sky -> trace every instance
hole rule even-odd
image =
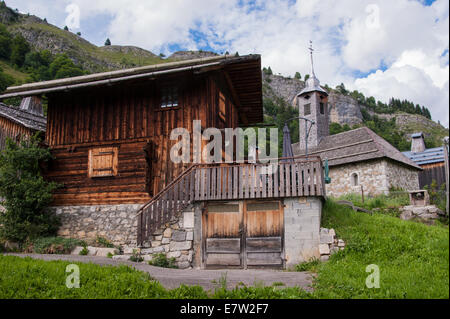
[[[448,127],[449,121],[449,0],[279,0],[168,0],[164,1],[144,0],[6,0],[7,5],[22,12],[36,15],[61,28],[67,24],[72,32],[81,32],[85,39],[99,46],[108,38],[116,45],[134,45],[151,51],[168,55],[176,50],[209,50],[219,53],[238,51],[240,55],[254,53],[261,54],[263,67],[270,66],[274,73],[290,77],[299,72],[303,75],[310,73],[309,42],[313,40],[315,73],[322,83],[334,87],[343,82],[348,90],[357,90],[384,102],[393,97],[409,100],[429,108],[433,119]]]

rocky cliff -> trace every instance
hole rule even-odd
[[[330,114],[330,121],[338,123],[342,125],[347,124],[351,126],[357,124],[361,124],[363,120],[361,112],[361,107],[356,100],[349,96],[345,96],[336,92],[332,91],[329,96]],[[295,107],[297,106],[296,100],[296,96],[305,86],[305,82],[295,78],[288,78],[278,75],[269,75],[263,72],[263,82],[271,88],[271,90],[267,90],[266,98],[274,98],[276,96],[283,99],[289,104]]]
[[[439,146],[443,137],[448,135],[448,130],[441,125],[420,115],[404,113],[386,114],[373,112],[353,98],[348,95],[344,95],[332,89],[329,93],[329,113],[330,122],[339,123],[341,126],[346,124],[351,127],[355,125],[364,125],[364,120],[362,112],[365,111],[372,116],[375,115],[382,119],[390,120],[395,117],[397,131],[409,141],[411,133],[422,131],[426,137],[432,138]],[[262,73],[264,86],[263,94],[265,99],[270,99],[275,101],[281,99],[290,105],[297,107],[296,96],[305,86],[305,82],[295,78],[284,77],[279,75],[269,75],[264,72]]]
[[[200,58],[204,58],[218,56],[218,54],[213,52],[205,51],[178,51],[173,53],[173,54],[169,56],[170,59],[179,60],[187,60]]]

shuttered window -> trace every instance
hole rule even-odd
[[[101,148],[94,148],[89,150],[89,177],[93,178],[98,177],[117,176],[118,153],[118,149],[114,147],[103,147]]]
[[[304,115],[307,116],[305,115],[310,115],[311,113],[311,104],[307,103],[309,104],[305,104],[304,107]]]

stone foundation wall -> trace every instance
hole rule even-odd
[[[137,231],[137,223],[136,214],[141,205],[139,204],[123,204],[121,205],[108,205],[86,206],[70,206],[52,207],[49,209],[61,218],[62,225],[58,231],[58,236],[76,238],[86,240],[94,240],[99,236],[107,239],[116,245],[124,245],[136,247]]]
[[[140,252],[145,261],[151,260],[154,254],[160,253],[164,253],[167,258],[175,258],[177,267],[183,269],[192,267],[194,258],[194,229],[195,225],[194,220],[194,215],[195,207],[191,206],[179,215],[180,216],[171,222],[166,224],[160,229],[155,232],[152,237],[150,242],[144,244],[145,248],[141,248]]]
[[[144,243],[144,247],[137,249],[137,223],[136,213],[141,206],[140,204],[132,205],[118,205],[78,206],[52,207],[49,209],[61,218],[62,225],[58,231],[58,236],[76,238],[88,241],[93,241],[99,236],[105,238],[117,246],[121,246],[125,255],[116,255],[114,259],[123,259],[128,260],[130,256],[136,249],[146,261],[152,260],[153,254],[164,253],[168,259],[174,257],[179,268],[187,268],[191,267],[194,255],[193,243],[194,237],[194,205],[188,208],[170,223],[165,224],[163,228],[155,232],[149,242]]]
[[[320,226],[322,207],[322,200],[317,197],[302,197],[300,198],[288,198],[284,199],[285,209],[284,207],[285,256],[287,268],[294,266],[298,263],[308,261],[313,258],[320,258],[319,250],[320,238]]]

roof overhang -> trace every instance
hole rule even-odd
[[[36,131],[40,131],[45,132],[46,130],[46,117],[38,115],[19,109],[8,106],[0,102],[0,117],[3,117],[22,126]]]
[[[262,84],[261,67],[261,59],[260,55],[233,56],[221,56],[175,62],[153,65],[136,68],[94,74],[63,79],[26,84],[7,88],[3,95],[0,95],[0,100],[8,98],[33,96],[53,93],[58,92],[67,92],[90,87],[94,87],[110,85],[126,81],[141,79],[153,79],[163,75],[172,74],[191,71],[197,74],[220,70],[224,71],[229,79],[229,83],[233,88],[235,95],[234,99],[240,113],[245,115],[247,124],[263,122]]]

